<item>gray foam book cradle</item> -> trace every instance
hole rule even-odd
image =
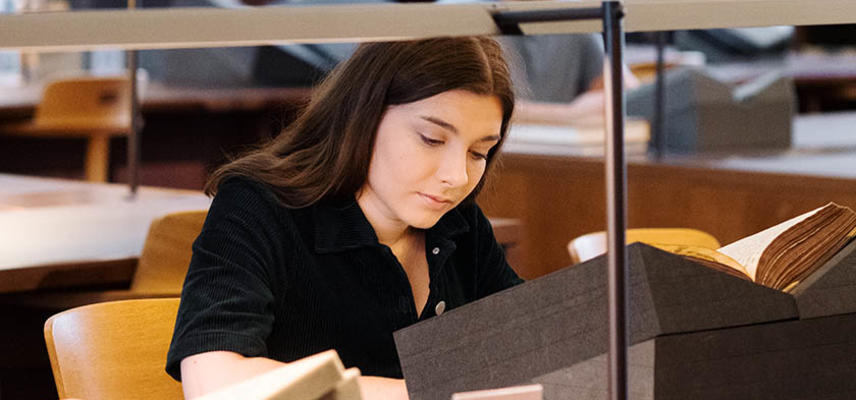
[[[684,258],[638,243],[628,246],[630,326],[629,377],[631,399],[749,399],[856,398],[856,242],[852,242],[792,294],[779,292],[699,265]],[[608,339],[606,268],[604,256],[567,268],[490,296],[394,333],[407,388],[413,400],[448,399],[455,392],[537,383],[544,385],[544,399],[607,399],[606,355]]]
[[[758,77],[749,82],[736,85],[720,81],[700,69],[692,68],[681,68],[665,72],[665,144],[667,150],[686,153],[740,149],[784,149],[790,147],[792,140],[792,122],[796,99],[792,79],[773,72]],[[627,115],[638,116],[653,122],[655,86],[652,82],[627,93]]]

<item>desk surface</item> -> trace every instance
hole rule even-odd
[[[126,283],[133,271],[134,261],[139,255],[151,221],[159,216],[176,211],[208,208],[211,200],[200,192],[141,187],[135,200],[129,199],[127,185],[101,184],[0,174],[0,293],[66,285],[115,283],[124,279]]]
[[[646,146],[631,141],[628,134],[628,163],[650,163],[699,167],[724,170],[777,173],[839,178],[856,178],[856,168],[848,167],[856,164],[856,112],[834,113],[799,115],[794,118],[792,147],[784,150],[736,150],[728,152],[694,154],[690,155],[670,154],[662,160],[656,160],[648,157],[645,152]],[[603,154],[602,145],[579,146],[570,139],[554,140],[537,143],[539,136],[537,130],[531,128],[527,130],[513,129],[503,149],[506,154],[584,158],[599,157]],[[530,130],[534,133],[528,137],[516,137],[516,133],[527,135]],[[557,131],[558,127],[544,127],[548,131]]]
[[[837,178],[856,178],[856,133],[856,112],[842,112],[838,113],[814,114],[797,116],[794,120],[792,148],[786,150],[764,151],[737,151],[726,153],[689,156],[669,156],[665,163],[672,164],[694,166],[721,170],[763,172]]]
[[[141,251],[151,221],[167,213],[184,210],[207,209],[211,200],[200,192],[142,187],[134,200],[129,200],[127,185],[104,184],[0,174],[0,293],[62,287],[128,283],[130,279]],[[491,218],[497,240],[509,250],[509,259],[513,258],[521,233],[521,223],[513,219]]]
[[[160,83],[148,83],[141,93],[141,106],[144,111],[185,111],[190,110],[223,111],[252,110],[307,100],[312,90],[306,88],[286,88],[280,87],[260,88],[207,88],[166,86]],[[19,87],[3,87],[0,91],[0,115],[12,118],[30,115],[41,97],[43,84],[33,84]]]
[[[795,119],[792,149],[773,151],[734,151],[727,154],[668,155],[663,161],[649,158],[642,153],[628,158],[627,185],[629,227],[692,227],[712,234],[725,244],[756,232],[832,201],[856,209],[856,112],[799,116]],[[552,141],[538,145],[518,141],[512,132],[506,143],[502,163],[478,200],[487,214],[520,219],[523,225],[521,263],[518,268],[526,278],[533,278],[565,266],[570,262],[566,248],[568,241],[578,236],[605,228],[604,168],[601,155],[587,156],[577,147]]]

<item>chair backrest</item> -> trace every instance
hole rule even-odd
[[[59,398],[102,399],[182,399],[182,386],[165,373],[166,356],[171,339],[179,302],[178,298],[153,299],[129,300],[91,304],[62,312],[49,318],[45,325],[44,334]]]
[[[179,295],[187,272],[192,253],[192,244],[201,231],[208,210],[195,210],[171,213],[155,220],[151,223],[131,286],[131,291],[142,293]]]
[[[34,124],[41,128],[56,128],[59,132],[63,129],[84,129],[96,131],[126,131],[130,128],[131,120],[130,102],[131,98],[131,89],[130,80],[126,77],[78,77],[53,81],[45,87],[41,101],[36,108]]]
[[[689,245],[717,249],[721,246],[717,239],[708,233],[699,230],[687,228],[636,228],[627,230],[626,243],[640,242],[650,244]],[[573,264],[585,261],[605,253],[607,244],[606,232],[600,231],[579,236],[568,243],[568,251]]]

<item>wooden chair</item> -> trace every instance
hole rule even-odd
[[[200,233],[207,214],[207,210],[196,210],[171,213],[153,221],[148,232],[136,271],[129,290],[133,293],[150,296],[176,296],[180,295],[192,254],[192,244]]]
[[[721,246],[717,239],[708,233],[699,230],[686,228],[638,228],[626,230],[626,243],[640,242],[650,244],[689,245],[717,249]],[[580,236],[570,241],[567,248],[573,264],[589,260],[606,252],[607,240],[606,232],[600,231]]]
[[[93,304],[65,311],[48,318],[43,331],[59,398],[100,399],[182,399],[182,386],[165,373],[166,356],[171,339],[179,302],[179,298],[130,300]]]
[[[41,293],[23,295],[19,294],[7,300],[16,304],[54,310],[60,310],[100,302],[128,299],[174,297],[180,296],[192,253],[192,244],[201,231],[208,210],[196,210],[171,213],[157,219],[151,223],[129,290],[119,290],[74,292],[70,291]]]
[[[12,135],[38,137],[47,137],[86,138],[88,142],[85,159],[85,176],[88,181],[107,181],[109,166],[109,140],[111,136],[127,135],[131,127],[131,89],[130,80],[126,77],[79,77],[51,82],[45,87],[41,102],[37,105],[34,118],[26,123],[0,126],[0,132]]]

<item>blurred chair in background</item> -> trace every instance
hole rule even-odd
[[[34,118],[26,123],[0,125],[0,134],[49,138],[86,138],[88,143],[85,158],[85,176],[88,181],[107,182],[109,175],[109,141],[112,136],[127,135],[131,128],[131,86],[128,77],[78,77],[53,81],[45,87],[41,101],[37,106]]]
[[[130,299],[176,297],[180,296],[184,280],[192,254],[192,244],[201,231],[208,210],[196,210],[171,213],[152,221],[135,272],[128,290],[87,291],[81,292],[68,291],[25,294],[18,294],[5,300],[10,303],[52,310],[62,310],[87,304],[108,301]]]
[[[180,295],[192,254],[192,244],[200,233],[207,214],[207,210],[196,210],[171,213],[153,221],[148,232],[136,271],[130,286],[129,292],[145,297],[163,297]]]

